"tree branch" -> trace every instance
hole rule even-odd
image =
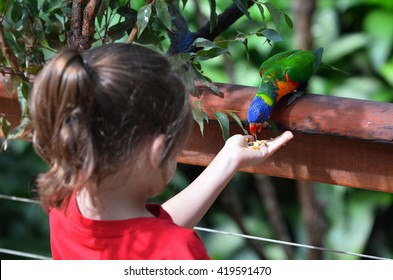
[[[81,37],[83,22],[83,11],[86,4],[88,0],[73,0],[72,5],[71,19],[71,23],[70,30],[68,34],[68,47],[78,49],[79,45],[80,40],[81,42]]]
[[[18,78],[19,76],[22,80],[29,81],[21,70],[21,68],[18,59],[13,51],[9,46],[7,41],[5,37],[4,30],[2,23],[0,23],[0,50],[10,66],[12,70],[10,74],[15,74]]]
[[[297,184],[298,193],[300,201],[302,213],[302,218],[306,228],[306,230],[310,245],[319,247],[323,247],[323,245],[326,227],[326,220],[324,214],[323,207],[316,197],[314,190],[314,184],[311,182],[302,181],[298,181]],[[310,250],[309,254],[308,259],[323,259],[323,252],[318,250]]]
[[[317,198],[314,189],[314,184],[310,182],[298,181],[297,186],[298,194],[301,206],[302,213],[302,217],[310,244],[314,246],[323,246],[324,236],[325,236],[326,224],[323,207]],[[293,10],[295,17],[295,36],[296,46],[301,49],[308,50],[313,49],[313,39],[311,31],[312,21],[316,6],[316,0],[297,0],[293,2]],[[322,259],[323,255],[321,251],[311,250],[308,259]]]
[[[260,197],[265,207],[268,214],[269,219],[276,234],[279,240],[290,242],[292,241],[290,238],[289,232],[286,224],[283,218],[282,214],[274,187],[271,178],[265,175],[255,174],[254,177],[256,181],[256,187]],[[293,247],[283,245],[283,248],[287,255],[288,259],[294,259],[294,252]]]
[[[75,48],[79,50],[85,50],[90,48],[94,39],[95,27],[95,18],[99,9],[102,0],[73,0],[72,9],[72,17],[70,30],[68,36],[68,46],[71,48]]]
[[[171,44],[168,50],[168,55],[173,55],[189,51],[189,48],[196,37],[195,38],[195,33],[191,33],[189,30],[188,25],[185,19],[176,6],[172,5],[169,5],[169,12],[172,18],[172,23],[174,31],[173,32],[169,31],[168,32],[169,37],[171,41]]]
[[[212,41],[219,35],[226,30],[243,15],[243,12],[239,9],[235,3],[232,3],[223,13],[219,15],[217,19],[217,23],[212,31],[210,27],[211,25],[210,21],[203,26],[195,33],[190,32],[186,21],[179,11],[178,8],[172,5],[169,6],[169,11],[172,17],[172,23],[175,28],[176,32],[169,32],[169,36],[171,40],[171,44],[167,54],[174,55],[178,53],[193,51],[195,51],[190,49],[191,45],[196,38],[204,38]],[[255,2],[250,0],[248,2],[248,7],[251,7]]]
[[[11,67],[13,71],[17,73],[20,72],[20,68],[18,60],[11,48],[8,45],[8,43],[5,37],[3,25],[0,25],[0,48],[4,56],[8,62]]]
[[[210,21],[207,23],[196,32],[195,38],[201,37],[212,41],[219,35],[226,30],[241,17],[245,14],[241,11],[235,3],[232,3],[225,11],[218,16],[217,23],[211,32],[210,29],[211,24]],[[250,0],[248,3],[248,8],[252,6],[255,2]]]
[[[95,18],[99,9],[101,2],[101,0],[89,0],[89,1],[84,9],[83,14],[83,19],[82,34],[81,38],[80,47],[82,49],[89,49],[91,46],[94,39],[95,27]]]
[[[295,43],[298,48],[306,50],[309,50],[313,48],[313,40],[311,32],[312,19],[316,8],[316,0],[295,0],[292,7],[295,18]]]
[[[249,231],[244,223],[244,216],[242,207],[238,198],[234,190],[230,188],[227,188],[221,193],[220,198],[221,202],[222,202],[227,214],[232,218],[241,230],[243,234],[247,235],[251,235],[250,231]],[[245,239],[245,240],[249,247],[253,249],[260,259],[267,259],[263,251],[262,246],[252,239]]]

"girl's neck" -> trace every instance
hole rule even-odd
[[[153,174],[146,168],[126,164],[115,173],[110,175],[103,179],[97,187],[93,188],[82,188],[77,194],[77,202],[81,213],[84,217],[95,220],[121,220],[139,217],[143,217],[152,216],[152,214],[146,210],[145,205],[147,199],[148,199],[151,186],[147,184],[145,178],[152,178]]]
[[[122,220],[141,217],[152,217],[153,215],[145,209],[145,201],[132,201],[123,196],[124,197],[117,196],[115,191],[112,195],[105,194],[99,199],[94,199],[90,192],[85,188],[76,194],[76,201],[80,212],[82,216],[89,219],[96,220]],[[111,190],[107,190],[109,191],[104,192],[111,192]]]

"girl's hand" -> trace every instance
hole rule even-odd
[[[287,131],[282,134],[273,140],[268,141],[268,145],[263,145],[258,149],[250,149],[247,147],[249,141],[254,141],[254,137],[249,135],[235,135],[231,137],[227,140],[225,145],[223,149],[230,158],[236,164],[238,169],[255,165],[259,164],[263,162],[272,155],[280,148],[293,138],[293,134],[289,131]]]
[[[268,146],[261,146],[259,150],[249,149],[247,139],[254,140],[252,136],[235,135],[228,139],[225,145],[205,170],[186,188],[178,194],[163,204],[164,209],[170,214],[174,222],[181,226],[191,228],[198,224],[207,211],[221,192],[236,173],[238,169],[262,163],[283,145],[293,138],[293,134],[288,131],[275,139],[269,142]]]

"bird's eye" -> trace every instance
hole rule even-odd
[[[263,113],[260,113],[258,116],[257,122],[261,121],[263,117]]]
[[[265,69],[261,69],[260,74],[261,78],[262,77],[265,71]]]

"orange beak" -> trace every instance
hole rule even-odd
[[[250,123],[249,125],[249,129],[250,133],[254,136],[256,136],[256,132],[260,133],[262,130],[262,124],[260,123]]]

